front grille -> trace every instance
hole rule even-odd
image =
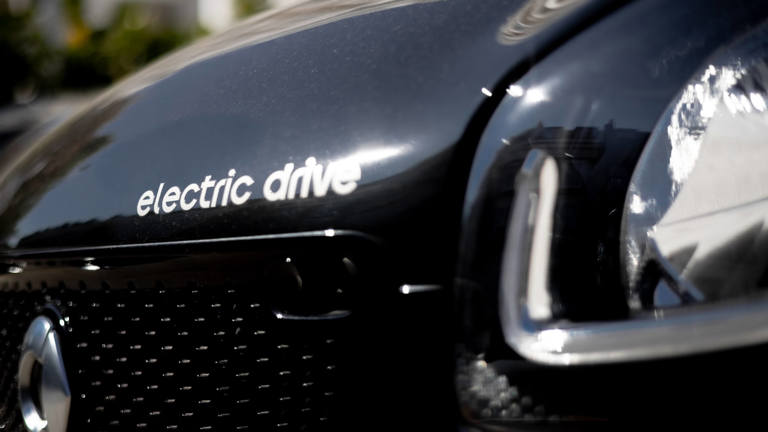
[[[68,431],[137,431],[357,430],[437,428],[453,421],[451,388],[450,295],[445,291],[417,296],[401,296],[398,291],[399,278],[374,244],[338,236],[316,240],[299,239],[268,242],[174,247],[71,255],[65,253],[5,259],[6,271],[0,278],[0,431],[25,431],[18,407],[16,375],[23,336],[34,317],[45,313],[58,327],[64,363],[72,393]]]
[[[16,375],[20,354],[20,346],[27,326],[31,323],[36,302],[35,295],[26,290],[20,290],[18,286],[11,290],[8,284],[4,284],[0,296],[0,430],[13,432],[18,431],[25,431],[18,406],[18,395]]]
[[[1,384],[6,430],[20,430],[14,374],[23,333],[36,312],[48,304],[56,306],[68,321],[69,332],[64,332],[64,357],[73,393],[71,430],[251,430],[260,427],[300,430],[321,428],[333,420],[333,406],[338,394],[339,355],[345,343],[340,321],[316,322],[297,331],[291,331],[295,323],[283,323],[276,319],[255,286],[207,286],[193,282],[182,288],[171,288],[159,283],[151,289],[138,289],[131,282],[124,287],[112,287],[105,283],[98,289],[91,289],[83,284],[75,289],[62,285],[55,287],[4,287],[0,300],[3,305],[3,343],[1,361],[5,366]]]
[[[72,393],[69,430],[85,431],[118,430],[181,430],[186,431],[307,430],[330,429],[340,424],[342,400],[349,395],[347,373],[351,323],[356,317],[348,310],[343,313],[322,314],[325,310],[349,309],[344,291],[350,287],[335,270],[353,262],[348,257],[330,254],[316,258],[307,256],[292,260],[312,264],[297,268],[284,253],[264,254],[241,253],[186,257],[75,259],[26,262],[23,273],[0,275],[0,430],[25,431],[18,408],[16,375],[22,338],[35,316],[45,313],[58,324],[64,362]]]
[[[86,424],[105,428],[120,427],[178,430],[248,430],[260,426],[300,429],[315,427],[330,421],[332,402],[338,390],[336,377],[340,334],[333,328],[314,326],[301,333],[280,331],[271,311],[266,308],[256,287],[200,287],[193,285],[185,289],[168,289],[159,284],[156,289],[140,291],[132,287],[122,290],[103,289],[94,295],[83,289],[66,301],[67,313],[72,320],[72,380],[79,384],[78,403],[85,402],[92,412],[81,415]]]

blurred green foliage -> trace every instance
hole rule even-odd
[[[269,5],[267,0],[235,0],[235,12],[236,16],[240,18],[252,15],[268,8]]]
[[[49,93],[65,90],[75,90],[104,86],[133,71],[161,55],[207,32],[201,27],[190,30],[180,30],[166,26],[141,2],[121,4],[110,25],[102,30],[90,29],[83,17],[82,0],[63,0],[63,17],[67,30],[66,39],[63,47],[55,47],[46,42],[34,19],[36,3],[32,0],[29,7],[22,11],[14,10],[9,5],[9,0],[0,0],[0,104],[28,101],[40,92]],[[235,12],[238,17],[247,16],[265,9],[268,5],[266,0],[234,0]]]
[[[55,75],[59,66],[52,50],[47,47],[40,33],[30,25],[32,11],[26,11],[22,13],[11,13],[6,3],[0,3],[0,103],[5,103],[14,99],[14,93],[26,92],[33,92],[40,83],[49,83]]]
[[[191,32],[184,32],[152,25],[151,20],[137,5],[126,4],[121,6],[112,25],[102,31],[91,31],[85,27],[75,26],[74,40],[64,54],[64,69],[60,86],[67,88],[78,88],[103,85],[115,80],[197,36],[204,34],[204,30],[199,28]],[[83,32],[84,36],[78,36],[76,32]]]

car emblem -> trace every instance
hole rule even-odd
[[[39,316],[33,320],[24,337],[21,349],[18,377],[20,408],[26,428],[32,432],[62,432],[66,431],[70,405],[71,395],[61,353],[61,347],[58,335],[51,320],[44,316]]]

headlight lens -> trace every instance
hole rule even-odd
[[[720,53],[691,80],[655,130],[640,160],[630,184],[624,214],[622,255],[624,260],[630,305],[635,308],[671,306],[737,297],[768,287],[767,268],[768,260],[768,112],[768,27],[762,26],[732,47]]]

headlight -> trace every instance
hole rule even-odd
[[[669,306],[739,297],[767,287],[768,229],[768,136],[768,50],[765,46],[767,30],[763,27],[730,49],[720,54],[691,80],[654,132],[638,164],[629,189],[624,217],[624,242],[622,250],[630,303],[635,308]]]
[[[547,281],[557,195],[557,166],[543,150],[532,150],[518,175],[514,206],[509,221],[502,268],[499,310],[505,341],[519,353],[534,361],[551,364],[603,363],[655,358],[717,350],[768,341],[768,296],[757,293],[768,285],[768,229],[764,226],[768,220],[768,119],[768,26],[764,25],[715,55],[687,84],[655,128],[635,170],[624,208],[622,248],[629,314],[626,318],[613,321],[573,322],[558,319],[554,312],[558,293]]]

